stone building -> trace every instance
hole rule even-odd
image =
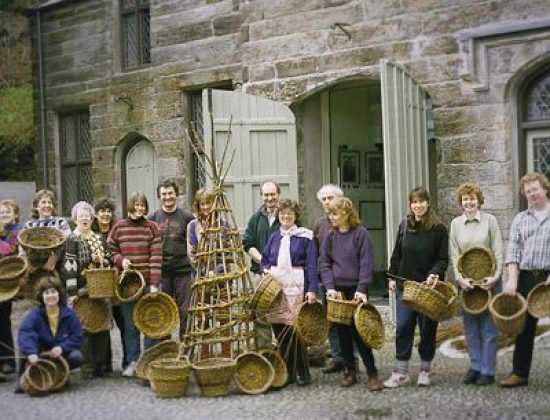
[[[241,225],[259,202],[257,184],[271,177],[282,181],[284,194],[297,196],[305,207],[309,224],[321,213],[314,194],[324,182],[340,183],[358,207],[377,245],[377,269],[383,272],[399,221],[405,213],[407,191],[418,184],[428,185],[446,222],[459,212],[454,201],[455,188],[464,181],[478,181],[486,191],[486,209],[497,216],[506,237],[513,214],[524,204],[518,191],[518,178],[528,170],[550,171],[550,2],[543,0],[49,0],[28,12],[33,28],[37,118],[40,130],[43,181],[58,193],[66,212],[76,200],[108,196],[116,198],[121,209],[127,193],[142,188],[152,197],[158,178],[175,177],[183,189],[182,202],[191,201],[194,190],[205,182],[200,158],[195,157],[186,138],[219,155],[231,124],[231,148],[236,154],[226,184]]]

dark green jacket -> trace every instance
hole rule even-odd
[[[280,225],[277,217],[270,227],[266,210],[263,204],[252,216],[249,221],[243,237],[243,246],[246,252],[248,252],[250,248],[256,248],[261,254],[271,234],[279,230]],[[254,274],[260,272],[259,264],[252,260],[251,266],[251,270]]]

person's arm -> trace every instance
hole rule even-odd
[[[257,229],[259,214],[255,213],[249,220],[242,240],[244,249],[248,254],[256,263],[260,264],[262,257],[261,253],[257,247]]]
[[[269,255],[273,253],[272,252],[272,248],[276,245],[275,242],[274,237],[275,239],[276,234],[272,234],[269,238],[264,248],[260,264],[260,274],[264,274],[264,270],[272,268],[271,267]]]
[[[39,315],[37,314],[38,309],[32,309],[24,318],[19,328],[17,339],[19,351],[25,356],[36,355],[39,353],[38,345],[39,339],[39,335],[36,327],[36,323]]]
[[[314,239],[310,241],[308,238],[307,242],[306,257],[306,269],[307,273],[308,283],[307,291],[317,294],[318,292],[318,252],[316,243]]]
[[[78,252],[79,252],[78,242],[74,235],[70,235],[65,242],[65,250],[60,270],[60,274],[65,284],[65,288],[68,296],[76,296],[78,289],[78,284],[77,280],[79,272]]]
[[[186,238],[187,254],[192,265],[195,266],[197,262],[196,257],[198,242],[196,234],[197,223],[196,220],[193,220],[187,224],[186,233]]]
[[[320,251],[319,262],[319,269],[321,280],[327,290],[335,290],[335,284],[333,270],[333,257],[332,253],[328,249],[331,245],[333,249],[334,234],[331,232],[326,235],[323,239]]]
[[[162,277],[161,269],[162,267],[162,244],[160,230],[159,226],[154,222],[150,222],[151,226],[151,237],[149,245],[149,253],[150,257],[149,261],[150,277],[150,285],[156,288],[161,281]]]
[[[437,256],[432,267],[429,272],[428,275],[438,276],[440,280],[444,279],[445,272],[448,266],[449,259],[448,252],[448,235],[447,230],[442,223],[435,228],[439,231],[436,232],[436,242],[434,245],[437,250]]]
[[[513,220],[510,230],[510,233],[508,247],[508,252],[506,260],[506,264],[508,273],[508,279],[504,288],[504,293],[511,295],[515,295],[516,294],[519,277],[519,266],[522,256],[523,243],[520,232],[520,228],[522,213],[519,213]]]
[[[80,349],[82,345],[83,335],[81,324],[79,319],[75,312],[69,308],[65,308],[69,311],[69,315],[65,319],[68,324],[67,329],[67,333],[64,337],[62,341],[58,344],[62,349],[63,353],[69,353],[74,350]]]
[[[121,252],[121,250],[118,235],[118,230],[119,226],[118,221],[113,227],[109,233],[107,240],[107,246],[110,253],[113,264],[120,270],[124,268],[122,265],[124,258]]]
[[[67,238],[72,232],[70,226],[70,225],[66,219],[61,217],[59,219],[59,229]]]
[[[361,229],[355,233],[359,235],[361,240],[360,245],[358,262],[359,264],[358,283],[356,291],[365,294],[372,283],[374,270],[374,248],[371,237],[366,229]]]

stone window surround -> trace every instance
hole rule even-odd
[[[143,62],[141,38],[142,40],[142,29],[140,17],[143,11],[147,10],[150,14],[150,5],[148,0],[146,5],[143,5],[141,0],[136,0],[137,4],[131,13],[129,9],[124,10],[124,0],[114,0],[118,2],[118,19],[116,19],[119,38],[119,46],[118,57],[120,61],[120,71],[133,71],[148,67],[151,63],[151,43],[150,22],[149,25],[149,57],[147,62]],[[136,15],[136,31],[137,59],[141,62],[134,66],[126,64],[126,47],[124,29],[124,16],[132,13]]]

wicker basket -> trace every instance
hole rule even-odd
[[[343,295],[338,291],[338,298],[332,298],[327,295],[327,320],[331,322],[350,326],[353,325],[353,318],[355,310],[359,303],[359,301],[355,300],[347,300],[343,299]]]
[[[260,354],[266,358],[271,364],[274,370],[274,379],[271,385],[271,387],[276,389],[284,387],[288,381],[288,371],[285,363],[279,352],[272,350],[265,349],[260,351]]]
[[[498,293],[491,301],[489,307],[490,312],[497,328],[501,334],[509,336],[518,336],[524,329],[527,311],[527,303],[524,297],[519,294],[513,296],[502,293]]]
[[[115,291],[116,271],[114,268],[104,267],[93,269],[88,269],[84,270],[83,274],[86,279],[86,286],[88,291],[89,297],[93,299],[104,298],[110,299],[116,297]]]
[[[99,299],[91,299],[87,296],[79,296],[74,301],[72,305],[81,322],[83,329],[91,333],[95,333],[109,329],[110,315],[108,304],[105,300]]]
[[[35,262],[40,263],[45,263],[52,253],[56,254],[58,250],[64,243],[66,239],[65,235],[59,230],[53,227],[35,227],[27,229],[21,231],[18,236],[19,243],[25,251],[27,257],[31,263]]]
[[[136,367],[136,376],[142,379],[150,380],[150,364],[154,361],[162,359],[173,359],[179,357],[179,346],[177,342],[173,340],[165,340],[143,351],[138,359]]]
[[[42,268],[40,268],[33,272],[29,274],[23,279],[18,295],[21,298],[36,302],[36,298],[35,294],[37,285],[42,278],[52,276],[59,282],[61,281],[59,273],[55,270],[49,270]]]
[[[539,284],[530,291],[527,298],[527,305],[529,313],[534,317],[537,318],[547,317],[550,316],[550,285],[546,285],[542,283]]]
[[[354,315],[354,322],[356,330],[366,346],[375,349],[379,349],[384,346],[385,338],[385,330],[382,318],[377,309],[371,304],[361,302],[356,309]]]
[[[70,371],[69,366],[67,362],[62,356],[55,358],[50,356],[49,353],[42,353],[40,356],[41,359],[46,360],[52,363],[44,363],[44,367],[50,374],[53,380],[52,385],[48,392],[54,392],[60,390],[68,381],[70,377]]]
[[[236,367],[236,363],[234,360],[226,358],[213,358],[196,362],[192,366],[196,380],[201,390],[201,395],[206,396],[220,396],[227,395],[228,391],[228,386],[233,376]]]
[[[175,398],[183,396],[187,393],[188,383],[188,377],[191,366],[189,361],[175,358],[173,359],[160,359],[150,363],[150,379],[152,383],[152,387],[157,397],[166,398]]]
[[[440,281],[436,281],[432,287],[439,292],[444,296],[446,301],[446,305],[444,310],[442,310],[441,316],[438,320],[439,322],[444,321],[450,319],[456,315],[457,307],[457,291],[456,287],[452,284],[448,282]]]
[[[236,367],[233,375],[236,384],[244,393],[254,395],[260,394],[266,392],[271,386],[275,378],[275,370],[271,363],[267,358],[256,352],[247,352],[238,356],[236,360]]]
[[[431,287],[430,287],[423,283],[408,280],[404,282],[403,287],[402,302],[410,307],[414,310],[430,318],[435,321],[442,319],[443,314],[447,307],[447,302],[443,294]]]
[[[282,296],[282,288],[279,282],[271,275],[264,275],[253,295],[250,302],[250,307],[260,312],[268,312]]]
[[[471,289],[466,289],[461,291],[461,301],[464,311],[473,315],[477,315],[481,314],[487,310],[489,306],[489,303],[492,297],[492,294],[490,290],[486,290],[478,286],[475,286]]]
[[[294,321],[294,326],[298,334],[308,346],[317,346],[326,342],[330,328],[330,324],[327,320],[326,312],[322,305],[318,302],[311,304],[303,302],[296,313]]]
[[[24,279],[26,274],[27,274],[28,264],[25,258],[17,256],[8,256],[0,259],[0,289],[12,289],[20,285]]]
[[[124,303],[136,301],[142,294],[146,284],[143,276],[139,270],[124,270],[116,282],[115,293],[117,299]]]
[[[481,282],[486,277],[494,276],[496,268],[496,263],[494,253],[489,249],[481,246],[477,246],[468,249],[461,254],[457,262],[457,268],[464,278],[470,278],[477,282]]]
[[[178,309],[176,302],[172,297],[165,293],[160,292],[158,293],[149,293],[141,297],[136,304],[133,310],[133,319],[136,326],[143,334],[150,338],[155,339],[161,338],[170,335],[172,331],[176,326],[179,320]]]
[[[29,363],[20,379],[20,384],[22,389],[26,394],[34,396],[47,394],[52,388],[54,383],[54,379],[51,372],[55,369],[55,364],[51,361],[39,358],[39,360],[34,364]],[[48,368],[45,367],[49,364]]]

